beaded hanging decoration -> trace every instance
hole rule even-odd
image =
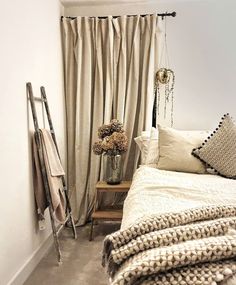
[[[160,61],[160,66],[162,63],[163,53],[164,55],[164,66],[168,66],[167,67],[163,67],[158,69],[156,73],[154,87],[154,96],[157,107],[156,106],[158,117],[160,114],[160,109],[161,89],[161,85],[164,85],[164,118],[166,118],[167,111],[167,107],[168,103],[171,103],[171,126],[173,126],[173,122],[174,102],[174,94],[175,76],[174,71],[169,68],[169,60],[167,44],[167,43],[166,25],[167,21],[165,17],[165,39],[163,43],[162,51]],[[157,97],[157,101],[156,103],[156,99]]]

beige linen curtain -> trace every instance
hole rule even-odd
[[[110,16],[104,19],[93,17],[78,17],[74,19],[63,18],[62,23],[64,58],[67,127],[68,151],[68,182],[74,217],[78,220],[77,225],[84,224],[91,212],[94,200],[96,182],[102,178],[101,157],[92,154],[92,144],[97,138],[97,130],[103,123],[107,123],[113,118],[117,118],[123,123],[129,139],[129,148],[125,155],[124,168],[125,179],[130,179],[138,164],[138,154],[133,140],[142,130],[151,128],[152,116],[153,94],[154,76],[157,66],[160,37],[159,20],[155,14],[145,16],[123,16],[115,18]]]

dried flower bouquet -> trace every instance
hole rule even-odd
[[[120,155],[125,152],[127,151],[128,145],[128,140],[124,130],[123,127],[122,123],[115,119],[114,119],[107,125],[105,124],[101,126],[98,130],[98,134],[99,140],[93,144],[93,152],[97,155],[105,154],[110,155]]]

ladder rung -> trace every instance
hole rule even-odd
[[[46,100],[40,97],[33,97],[35,101],[43,102],[47,101]]]
[[[70,216],[70,214],[66,217],[65,222],[65,224],[60,225],[57,230],[56,232],[57,236],[65,225],[68,220],[69,220]]]

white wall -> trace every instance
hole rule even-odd
[[[47,218],[47,229],[43,232],[38,232],[35,216],[34,196],[32,187],[31,150],[29,132],[29,124],[32,131],[32,119],[26,96],[26,81],[32,81],[35,95],[39,95],[39,86],[45,85],[57,136],[63,160],[65,160],[65,136],[62,61],[60,31],[60,22],[61,6],[58,0],[25,0],[19,1],[18,0],[5,1],[1,6],[0,29],[1,40],[0,49],[0,124],[0,147],[0,191],[1,195],[0,202],[0,284],[5,285],[9,283],[20,284],[20,279],[15,278],[24,267],[35,255],[51,233],[49,222]]]
[[[236,102],[235,89],[236,63],[236,37],[234,36],[236,24],[236,1],[232,0],[208,0],[206,1],[172,1],[176,3],[162,4],[162,10],[176,10],[178,15],[176,18],[168,21],[169,27],[169,50],[173,67],[176,72],[175,126],[182,128],[208,129],[215,128],[220,118],[223,114],[228,112],[236,118],[236,111],[235,106]]]
[[[229,112],[236,118],[236,111],[235,107],[236,103],[235,89],[236,73],[236,39],[235,35],[236,21],[236,0],[207,0],[203,1],[199,0],[169,0],[155,1],[151,0],[107,1],[100,0],[92,1],[75,1],[64,0],[64,3],[68,6],[65,10],[65,14],[70,16],[83,15],[103,15],[142,14],[156,12],[177,11],[177,18],[168,18],[168,41],[171,66],[174,70],[176,74],[175,99],[175,111],[174,109],[175,121],[174,127],[185,129],[210,129],[215,127],[220,118],[224,113]],[[73,2],[78,4],[73,6]]]

